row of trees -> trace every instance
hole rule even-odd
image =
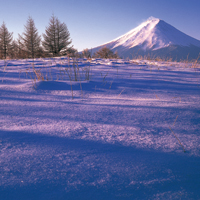
[[[58,18],[53,15],[50,19],[49,23],[45,30],[45,33],[41,36],[43,36],[43,41],[37,30],[35,26],[34,20],[30,17],[29,17],[25,26],[24,27],[24,31],[21,35],[19,34],[17,39],[13,39],[13,33],[9,32],[4,22],[0,28],[0,58],[5,59],[9,57],[12,58],[33,58],[37,57],[56,56],[70,54],[76,51],[71,47],[69,47],[72,41],[70,38],[70,34],[65,23],[61,23]]]
[[[13,58],[17,59],[18,58],[31,58],[53,56],[65,55],[83,57],[87,58],[91,58],[92,56],[91,52],[87,49],[83,50],[82,54],[78,54],[77,50],[70,46],[72,41],[70,38],[70,34],[65,23],[61,23],[58,18],[52,15],[43,35],[43,41],[37,30],[35,26],[34,20],[30,17],[29,17],[25,26],[24,27],[24,32],[20,35],[19,33],[17,39],[13,39],[13,33],[9,32],[4,21],[0,29],[0,59]],[[97,51],[93,56],[99,58],[118,58],[117,53],[113,53],[111,50],[106,47],[103,47]]]

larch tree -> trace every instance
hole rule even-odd
[[[49,25],[47,26],[45,30],[45,34],[43,34],[43,41],[42,43],[45,50],[49,53],[53,54],[53,56],[59,55],[62,52],[66,52],[66,51],[71,43],[70,34],[65,23],[62,23],[53,15],[50,19]]]
[[[23,35],[20,37],[22,37],[23,45],[25,49],[25,51],[27,51],[29,57],[34,58],[36,58],[35,57],[37,53],[40,48],[41,41],[41,37],[38,33],[38,31],[36,27],[35,26],[34,20],[30,17],[29,17],[25,26],[24,25],[25,29]]]
[[[11,45],[13,38],[13,33],[10,33],[7,28],[4,22],[3,22],[2,26],[0,28],[0,42],[1,56],[5,59],[7,58],[9,51],[10,47],[11,49]]]
[[[16,40],[13,40],[11,44],[11,50],[10,48],[9,54],[12,59],[17,59],[18,57],[18,45]]]
[[[18,36],[17,41],[16,39],[18,49],[17,50],[17,57],[20,58],[24,58],[28,57],[27,52],[26,50],[25,52],[25,48],[23,43],[23,39],[21,35],[19,33]]]

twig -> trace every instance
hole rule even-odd
[[[173,131],[169,125],[169,128],[172,132],[175,137],[176,138],[183,149],[184,153],[186,152],[182,144],[178,138]]]
[[[156,97],[156,99],[159,99],[160,101],[160,99],[155,93],[154,91],[154,93]]]
[[[118,98],[122,93],[125,89],[123,89],[117,97]]]
[[[173,126],[174,126],[176,121],[178,117],[178,114],[174,122]]]

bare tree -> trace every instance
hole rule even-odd
[[[29,16],[29,17],[25,26],[25,30],[22,36],[23,44],[28,54],[28,56],[34,58],[36,55],[38,50],[40,49],[41,37],[38,33],[38,31],[35,26],[34,20]]]
[[[78,50],[72,47],[68,48],[66,51],[66,55],[70,57],[78,57],[78,55],[79,57]]]
[[[87,48],[83,50],[82,53],[83,57],[86,58],[91,58],[91,53]]]
[[[18,37],[16,41],[17,43],[17,58],[24,58],[28,57],[27,52],[25,49],[22,36],[19,34],[18,33]]]
[[[13,39],[13,33],[10,33],[7,28],[4,22],[3,22],[2,26],[0,28],[0,44],[1,54],[4,59],[6,59],[8,55],[9,51],[9,50],[11,47],[11,43]]]
[[[107,59],[114,58],[118,58],[119,57],[116,51],[114,54],[110,49],[105,46],[106,47],[103,47],[96,52],[94,56],[98,58],[103,58]]]
[[[70,34],[65,23],[61,23],[53,14],[52,17],[51,16],[50,21],[48,27],[46,27],[45,34],[43,34],[43,39],[44,37],[43,43],[42,41],[43,46],[47,52],[53,54],[53,56],[59,55],[62,52],[66,52],[66,51],[71,43]]]
[[[10,52],[9,53],[11,58],[14,59],[18,58],[18,45],[16,40],[13,40],[11,44]]]

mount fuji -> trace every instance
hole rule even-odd
[[[147,56],[153,58],[159,57],[163,59],[168,59],[170,58],[174,60],[196,59],[200,52],[200,41],[187,35],[164,21],[157,18],[152,17],[127,33],[109,42],[97,47],[93,48],[92,51],[93,54],[101,48],[105,46],[112,50],[113,52],[117,51],[118,55],[123,58],[135,58],[139,56]]]

